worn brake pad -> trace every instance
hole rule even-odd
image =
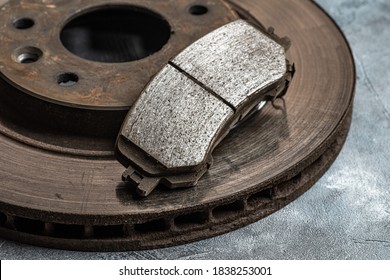
[[[127,168],[122,178],[134,185],[141,196],[148,196],[159,183],[172,188],[194,186],[212,164],[212,151],[236,124],[238,123],[263,101],[281,96],[285,93],[294,70],[285,58],[285,49],[282,45],[285,41],[242,20],[237,20],[210,33],[191,45],[170,61],[151,81],[142,92],[138,100],[130,110],[124,122],[117,140],[116,149],[118,160]]]

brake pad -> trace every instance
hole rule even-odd
[[[117,158],[127,168],[123,175],[123,179],[136,187],[139,194],[144,197],[150,194],[158,184],[173,188],[194,186],[212,164],[212,152],[222,139],[262,102],[284,95],[294,72],[293,68],[286,59],[284,44],[286,40],[282,39],[243,20],[237,20],[221,27],[208,34],[191,45],[170,61],[150,82],[145,88],[137,101],[130,110],[123,124],[116,143]]]

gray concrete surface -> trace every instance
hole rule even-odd
[[[317,2],[331,14],[345,33],[352,47],[356,59],[358,76],[355,106],[352,128],[345,146],[339,157],[331,168],[311,190],[290,205],[267,218],[239,230],[214,238],[179,247],[139,252],[113,253],[87,253],[53,250],[20,244],[0,239],[0,259],[7,259],[390,259],[390,163],[390,43],[390,1],[386,0],[369,1],[357,0],[318,0]]]

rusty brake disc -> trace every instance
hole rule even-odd
[[[194,0],[158,1],[123,0],[119,2],[82,0],[74,1],[6,1],[0,9],[0,133],[0,236],[36,245],[75,250],[117,251],[171,246],[222,234],[265,217],[292,201],[311,187],[335,159],[343,144],[349,130],[355,81],[354,62],[347,42],[333,21],[313,1],[266,0],[244,1]],[[227,136],[215,150],[213,166],[194,188],[174,191],[159,187],[147,198],[140,200],[133,189],[121,182],[122,167],[114,157],[114,142],[126,114],[150,79],[173,57],[205,34],[239,18],[276,29],[278,35],[290,37],[292,44],[286,59],[294,62],[297,70],[284,101],[285,110],[276,110],[269,104]]]

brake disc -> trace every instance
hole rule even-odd
[[[0,235],[10,239],[38,245],[65,249],[109,251],[150,248],[175,245],[209,237],[230,231],[262,218],[281,208],[309,189],[335,159],[343,144],[349,128],[355,81],[354,63],[347,42],[333,21],[314,2],[279,0],[234,1],[200,0],[155,1],[125,0],[119,4],[101,0],[97,1],[7,1],[0,9],[0,73],[0,177]],[[128,111],[148,83],[170,59],[208,33],[241,18],[257,26],[273,27],[278,35],[290,37],[292,44],[286,58],[295,64],[297,70],[283,104],[284,110],[276,110],[269,104],[231,132],[213,152],[214,164],[194,188],[174,190],[159,187],[146,199],[139,199],[134,189],[120,181],[123,169],[114,156],[115,139]]]

